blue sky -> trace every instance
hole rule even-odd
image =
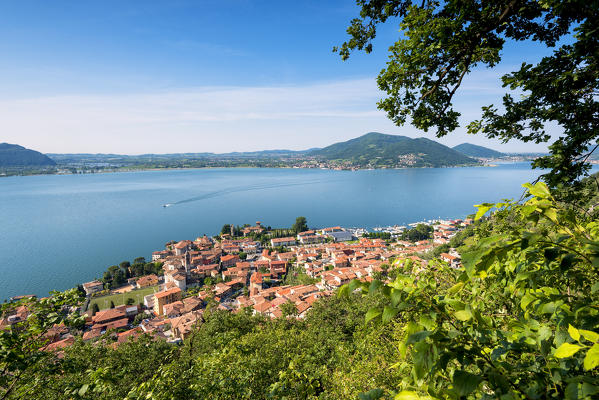
[[[384,95],[376,89],[375,78],[386,61],[386,49],[398,36],[396,23],[380,29],[373,54],[355,54],[345,63],[330,50],[346,38],[345,28],[358,11],[353,1],[159,1],[32,1],[0,2],[0,120],[2,124],[1,142],[17,143],[44,152],[86,152],[137,153],[246,151],[279,148],[301,149],[324,146],[372,131],[433,138],[432,134],[420,132],[410,126],[396,127],[376,107],[376,101]],[[502,92],[498,77],[526,61],[537,60],[545,50],[529,43],[508,46],[504,54],[504,63],[496,70],[477,70],[458,94],[457,106],[466,121],[477,116],[481,106],[498,102]],[[476,136],[468,136],[461,130],[439,141],[451,146],[466,141],[508,151],[539,151],[546,147],[514,142],[505,146]]]

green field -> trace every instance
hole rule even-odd
[[[158,290],[158,286],[145,287],[147,288],[137,289],[133,290],[127,293],[110,295],[99,297],[92,298],[88,307],[88,309],[91,309],[94,303],[98,304],[100,310],[110,308],[111,301],[117,306],[125,304],[128,298],[132,298],[135,300],[135,304],[143,303],[143,299],[145,295],[151,294]]]

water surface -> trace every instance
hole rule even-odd
[[[338,225],[369,228],[383,225],[404,224],[425,219],[462,217],[474,212],[472,205],[482,202],[518,197],[522,194],[521,183],[534,180],[540,172],[531,170],[525,162],[488,167],[352,171],[337,171],[309,169],[217,169],[178,170],[79,175],[11,177],[0,179],[0,301],[13,295],[28,294],[46,295],[52,289],[62,290],[100,276],[108,266],[140,256],[150,257],[152,251],[163,249],[168,240],[194,239],[202,234],[215,235],[225,223],[243,224],[258,221],[274,227],[289,227],[298,215],[306,216],[310,227]]]

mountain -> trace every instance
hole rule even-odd
[[[381,166],[396,167],[443,167],[477,163],[477,161],[435,141],[424,138],[417,138],[413,139],[405,136],[391,135],[374,132],[371,132],[357,138],[331,145],[322,149],[309,152],[308,155],[327,160],[336,160],[349,162],[356,166],[364,166],[369,165],[375,167]]]
[[[319,150],[316,148],[300,151],[290,150],[266,150],[246,152],[213,153],[209,152],[199,153],[188,153],[154,154],[150,153],[137,155],[113,154],[104,154],[100,153],[96,154],[84,153],[48,153],[48,156],[60,163],[95,162],[124,162],[147,161],[184,159],[248,159],[298,157],[305,155],[308,151]]]
[[[45,155],[39,152],[25,148],[21,146],[7,143],[0,143],[0,168],[5,167],[34,167],[53,166],[57,164],[54,161]]]
[[[485,147],[472,144],[468,143],[463,143],[453,147],[453,149],[465,155],[470,157],[491,158],[498,158],[506,156],[506,154]]]

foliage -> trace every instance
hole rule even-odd
[[[282,314],[284,317],[295,316],[299,313],[298,312],[297,308],[293,302],[289,301],[287,301],[287,302],[281,305],[281,310]]]
[[[307,224],[307,220],[306,217],[300,216],[301,217],[297,217],[295,223],[292,225],[291,230],[295,232],[294,233],[298,234],[298,233],[306,231],[309,229]]]
[[[405,230],[401,235],[401,240],[417,241],[431,239],[434,230],[432,226],[424,224],[419,224],[413,228]]]
[[[143,303],[145,296],[153,293],[158,290],[158,286],[150,286],[139,289],[135,289],[128,292],[123,293],[109,294],[102,296],[93,297],[90,302],[88,309],[93,308],[96,303],[99,307],[99,309],[105,309],[109,308],[111,302],[118,306],[126,304],[127,298],[131,298],[134,300],[134,304],[139,303]]]
[[[359,137],[343,142],[337,143],[310,153],[311,155],[329,160],[342,160],[350,162],[354,165],[362,167],[371,166],[386,166],[437,167],[463,165],[476,163],[476,160],[472,159],[461,153],[434,141],[424,138],[417,138],[413,139],[405,136],[389,135],[375,132],[371,132]]]
[[[221,235],[230,234],[231,232],[231,225],[229,224],[225,224],[221,229]]]
[[[379,239],[390,240],[391,238],[391,233],[389,232],[367,232],[363,234],[363,237],[373,239]]]
[[[5,143],[0,143],[0,168],[20,167],[18,168],[26,167],[31,168],[47,166],[55,166],[56,162],[45,155],[39,152],[22,147],[22,146]]]
[[[404,375],[397,388],[412,391],[414,397],[457,398],[468,396],[475,398],[589,398],[599,393],[599,303],[599,283],[597,279],[599,264],[599,223],[558,204],[544,183],[523,185],[527,188],[527,201],[522,204],[509,201],[493,204],[480,204],[476,219],[480,218],[492,208],[497,209],[483,231],[479,231],[474,245],[462,256],[463,268],[455,271],[437,260],[435,267],[416,275],[409,261],[398,266],[404,269],[391,284],[383,285],[376,281],[368,285],[356,281],[344,287],[340,293],[347,294],[355,289],[370,291],[380,290],[389,300],[384,307],[372,308],[366,315],[366,321],[396,322],[402,335],[396,366]]]
[[[399,376],[396,371],[389,368],[392,364],[394,341],[390,326],[373,333],[363,322],[368,308],[382,304],[382,296],[363,297],[354,295],[346,298],[326,298],[315,303],[305,319],[285,318],[271,320],[247,311],[232,313],[211,308],[205,312],[205,322],[196,329],[182,346],[174,346],[147,336],[115,346],[108,336],[92,345],[78,340],[58,358],[51,354],[51,362],[23,376],[16,387],[18,391],[11,398],[19,398],[16,394],[35,393],[35,398],[54,399],[105,399],[126,398],[177,399],[264,399],[268,398],[289,399],[321,398],[326,399],[355,398],[373,383],[389,392]]]
[[[144,257],[136,257],[132,265],[129,261],[122,261],[118,266],[114,265],[108,268],[104,274],[102,280],[104,283],[106,288],[110,289],[117,288],[124,285],[127,281],[128,278],[145,276],[152,274],[160,275],[162,272],[162,263],[158,262],[149,262],[147,263]]]
[[[599,76],[599,53],[595,50],[598,39],[599,6],[596,1],[578,1],[498,0],[490,2],[466,1],[359,0],[360,17],[353,20],[347,31],[351,38],[337,49],[344,60],[355,50],[371,51],[378,24],[399,22],[401,37],[389,48],[389,61],[378,77],[378,87],[389,95],[378,104],[397,126],[409,121],[415,126],[426,131],[435,127],[438,138],[458,128],[460,113],[453,108],[454,94],[473,69],[480,66],[493,68],[500,64],[505,43],[531,40],[546,48],[556,48],[551,54],[544,57],[535,65],[523,63],[519,70],[507,74],[502,77],[503,86],[519,95],[505,94],[501,108],[491,105],[482,108],[482,117],[468,126],[469,133],[481,132],[490,138],[498,138],[505,142],[513,139],[538,143],[553,140],[544,128],[549,124],[559,125],[564,131],[550,146],[551,155],[533,161],[535,167],[552,169],[545,177],[550,186],[568,185],[590,168],[587,162],[589,146],[594,147],[599,134],[598,100]]]
[[[284,280],[283,285],[291,285],[293,286],[298,285],[304,285],[313,284],[319,281],[319,279],[313,278],[306,274],[304,268],[290,265],[287,270]]]
[[[25,307],[29,315],[26,319],[4,328],[0,329],[0,399],[13,398],[19,398],[30,395],[40,388],[40,379],[29,380],[25,378],[29,376],[39,377],[51,373],[54,369],[55,354],[47,351],[46,346],[48,339],[46,335],[49,329],[58,324],[62,324],[73,329],[78,329],[82,327],[84,320],[77,311],[72,310],[71,305],[80,303],[82,299],[77,288],[64,292],[52,292],[50,297],[42,299],[27,299],[14,303],[4,303],[0,305],[0,314],[3,318],[13,314],[19,308]]]

